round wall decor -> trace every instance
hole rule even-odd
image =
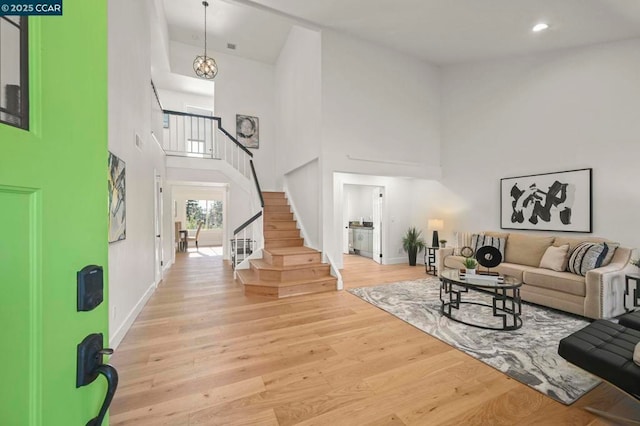
[[[461,248],[460,251],[461,256],[466,257],[473,257],[474,253],[473,248],[472,248],[469,246],[465,246]]]

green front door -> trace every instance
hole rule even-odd
[[[76,347],[88,333],[104,333],[108,345],[108,316],[106,285],[104,302],[91,312],[76,312],[76,273],[88,264],[102,265],[107,272],[107,9],[106,0],[63,0],[63,16],[29,17],[29,82],[30,130],[22,130],[0,123],[0,345],[0,378],[0,424],[9,426],[38,425],[83,426],[98,413],[106,388],[105,380],[101,377],[89,386],[76,388]]]

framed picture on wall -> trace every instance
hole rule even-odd
[[[108,218],[109,226],[109,243],[126,239],[126,195],[125,162],[115,155],[109,152],[108,165],[108,192],[109,214]]]
[[[244,146],[248,148],[257,149],[259,148],[259,121],[258,117],[236,114],[236,139]]]
[[[592,233],[592,168],[506,178],[501,179],[500,187],[501,195],[501,216],[500,221],[502,229],[539,230],[550,231],[580,232]]]

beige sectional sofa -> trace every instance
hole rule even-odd
[[[634,271],[635,267],[629,263],[634,250],[628,248],[618,247],[608,265],[588,271],[584,277],[570,272],[561,272],[538,267],[547,248],[552,245],[557,246],[569,244],[569,253],[581,242],[610,242],[606,239],[593,237],[539,236],[518,233],[484,232],[485,235],[502,238],[506,238],[505,255],[502,263],[492,270],[500,273],[515,276],[524,282],[521,291],[522,300],[595,319],[615,317],[625,312],[624,305],[625,274]],[[464,257],[454,255],[454,248],[440,248],[437,255],[438,271],[463,268],[462,262]]]

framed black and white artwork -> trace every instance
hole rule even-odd
[[[248,148],[259,149],[259,121],[258,117],[236,114],[236,139],[243,145]]]
[[[506,178],[501,179],[500,187],[501,195],[501,216],[500,221],[502,229],[534,230],[549,231],[580,232],[592,233],[592,168]]]

